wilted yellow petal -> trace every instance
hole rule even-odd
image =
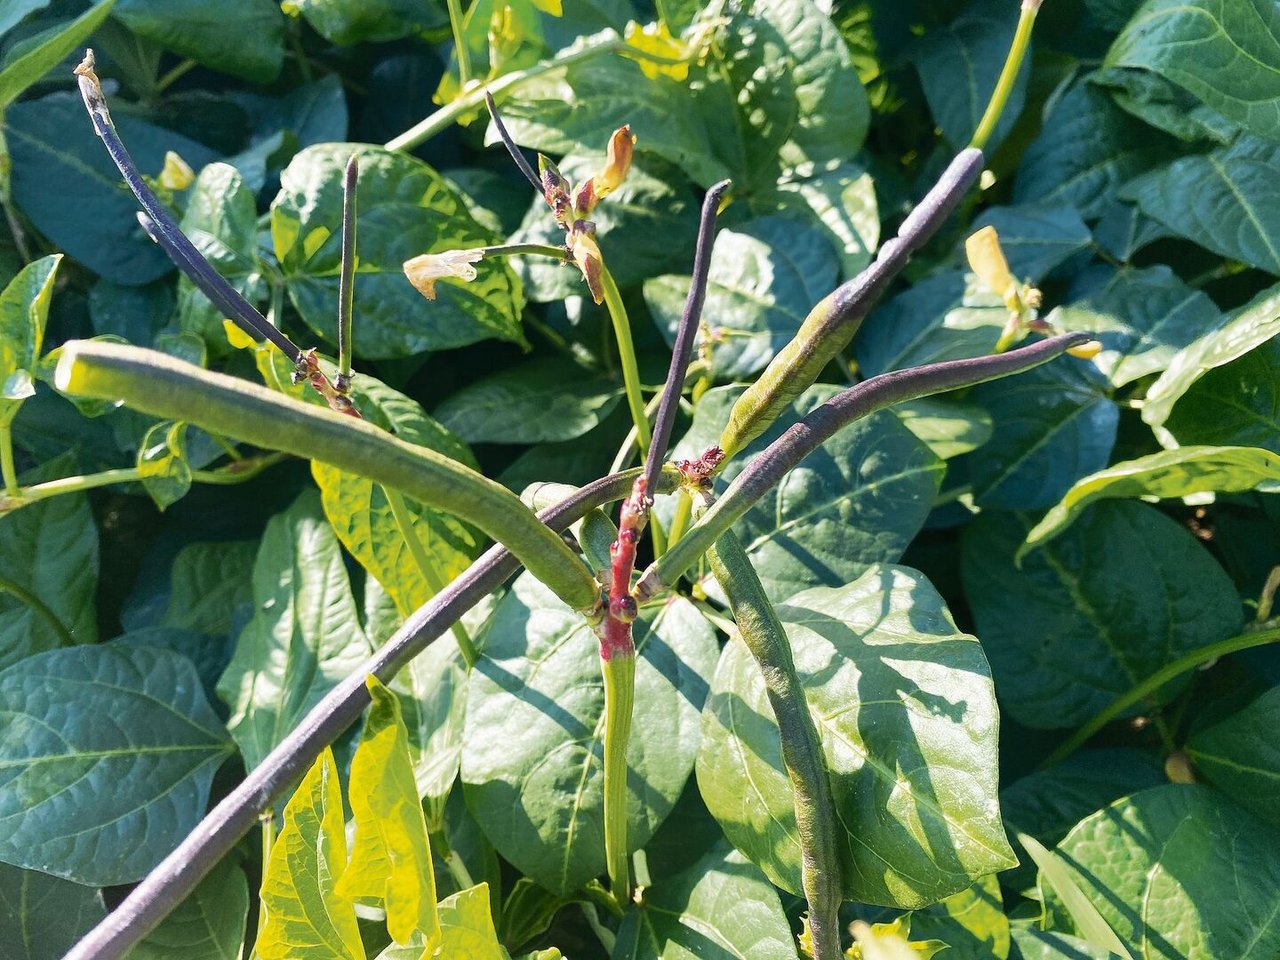
[[[185,190],[195,181],[195,174],[191,167],[176,153],[172,151],[167,151],[164,158],[164,165],[157,180],[158,184],[168,190],[177,191]]]
[[[254,347],[258,342],[229,319],[223,319],[223,325],[224,333],[229,344],[235,349],[245,349]]]
[[[427,299],[434,300],[436,296],[435,284],[437,280],[448,277],[458,278],[464,281],[475,280],[477,273],[473,265],[483,259],[484,253],[481,249],[447,251],[437,254],[425,254],[412,258],[403,264],[404,273],[414,287]]]
[[[993,293],[1004,299],[1011,286],[1016,288],[1016,282],[1010,271],[995,228],[988,225],[970,236],[965,242],[966,254],[971,268],[981,282]]]
[[[616,189],[623,182],[631,165],[636,137],[631,131],[630,126],[626,125],[615,131],[608,143],[606,165],[600,174],[593,178],[595,192],[597,200]]]
[[[1102,350],[1102,344],[1097,341],[1088,341],[1088,342],[1072,347],[1067,350],[1068,354],[1074,357],[1084,359],[1091,359],[1097,356]]]

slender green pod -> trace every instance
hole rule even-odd
[[[739,633],[761,670],[767,695],[779,728],[783,759],[792,787],[802,863],[801,880],[809,911],[809,923],[815,960],[842,960],[838,910],[842,899],[837,819],[819,737],[793,660],[789,640],[738,537],[730,530],[717,540],[707,555],[713,575],[727,596]],[[704,508],[712,503],[710,492],[696,494]]]
[[[1015,374],[1044,363],[1089,340],[1088,335],[1075,333],[1046,339],[1003,354],[943,362],[883,374],[867,380],[836,395],[790,427],[742,470],[719,500],[669,551],[647,568],[634,589],[640,600],[654,597],[688,570],[746,511],[779,482],[783,476],[840,429],[879,410],[909,400],[929,396]]]
[[[129,407],[154,416],[188,422],[209,431],[259,446],[330,464],[399,490],[422,503],[464,518],[510,550],[534,574],[572,608],[594,616],[600,604],[600,587],[581,559],[507,488],[436,452],[401,441],[370,423],[281,395],[247,381],[202,369],[155,351],[105,342],[73,341],[65,345],[55,376],[58,389],[76,395],[122,401]]]
[[[793,339],[774,358],[759,378],[741,395],[733,407],[719,444],[728,459],[765,431],[803,391],[815,382],[824,367],[847,346],[874,304],[914,255],[934,234],[982,173],[983,151],[968,147],[955,157],[934,186],[902,223],[896,236],[882,245],[873,264],[839,287],[813,307]]]
[[[613,896],[624,910],[631,893],[630,860],[628,845],[627,780],[628,770],[626,754],[633,719],[636,652],[632,649],[601,660],[605,694],[605,717],[603,747],[604,781],[603,785],[604,835],[607,871]]]

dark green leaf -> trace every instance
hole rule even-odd
[[[52,0],[13,0],[0,15],[0,37],[31,14],[48,6]]]
[[[254,541],[188,543],[174,557],[161,587],[147,591],[141,582],[122,611],[122,622],[128,630],[144,629],[157,624],[196,632],[215,637],[228,637],[239,620],[248,620],[253,603],[251,575],[258,544]]]
[[[482,638],[483,655],[470,676],[461,773],[469,808],[500,855],[552,892],[567,894],[603,871],[603,688],[595,635],[587,623],[526,574],[500,603]],[[693,766],[699,738],[699,715],[716,654],[713,631],[687,600],[676,598],[644,609],[635,624],[637,656],[633,729],[628,749],[630,846],[641,848],[674,805]]]
[[[129,953],[129,960],[173,960],[180,957],[184,960],[240,960],[249,905],[249,891],[246,876],[233,856],[219,863],[186,899],[154,930]]]
[[[992,436],[993,424],[991,417],[981,408],[975,405],[934,398],[923,398],[894,406],[893,411],[904,424],[941,459],[951,459],[982,447]]]
[[[101,0],[76,19],[68,22],[59,29],[41,36],[36,44],[8,63],[0,73],[0,112],[81,45],[106,18],[117,0]],[[0,18],[7,18],[7,14],[0,14]],[[20,17],[27,11],[19,11]]]
[[[1221,324],[1221,314],[1211,299],[1201,291],[1187,286],[1167,267],[1161,265],[1139,270],[1118,270],[1084,298],[1052,312],[1047,319],[1058,329],[1093,333],[1104,349],[1093,361],[1116,388],[1166,368],[1176,353]]]
[[[271,228],[275,251],[283,269],[290,298],[308,325],[318,336],[335,340],[340,260],[340,232],[342,201],[342,172],[351,154],[359,155],[358,218],[358,260],[355,284],[355,316],[360,317],[353,342],[356,355],[368,358],[391,358],[456,347],[492,337],[521,342],[519,316],[523,300],[518,281],[506,263],[489,261],[477,264],[478,279],[470,282],[443,280],[437,285],[437,300],[428,302],[411,285],[402,270],[404,261],[421,254],[484,246],[494,240],[472,218],[461,199],[432,168],[408,155],[356,144],[320,144],[301,151],[281,174],[281,191],[271,206]]]
[[[50,497],[0,517],[0,575],[6,582],[0,589],[0,668],[7,667],[35,653],[63,646],[68,641],[87,644],[97,641],[97,613],[95,603],[99,554],[98,533],[86,494],[79,492]],[[74,459],[64,456],[19,478],[26,485],[60,478],[74,472]]]
[[[195,827],[203,812],[214,773],[234,749],[207,702],[194,668],[188,660],[170,652],[138,647],[99,645],[47,651],[27,658],[0,673],[0,761],[0,860],[92,885],[112,885],[137,881]]]
[[[1013,5],[978,4],[969,8],[949,26],[935,29],[927,34],[913,60],[935,121],[950,144],[957,149],[967,145],[977,129],[1002,68],[1014,34],[1019,12]],[[988,147],[994,147],[1009,131],[1023,108],[1029,71],[1029,56],[1017,78],[1003,113],[992,134]]]
[[[1280,720],[1280,687],[1273,687],[1236,713],[1208,728],[1195,733],[1188,741],[1186,748],[1197,770],[1215,785],[1261,816],[1274,821],[1280,817],[1275,800],[1280,790],[1280,747],[1273,735]]]
[[[1230,146],[1204,155],[1184,156],[1139,178],[1124,188],[1124,196],[1135,200],[1144,213],[1169,227],[1172,231],[1215,252],[1275,274],[1280,274],[1280,189],[1271,175],[1280,159],[1280,146],[1243,135]]]
[[[743,380],[763,369],[776,353],[792,339],[812,307],[834,286],[840,268],[831,244],[821,231],[786,219],[767,216],[734,229],[720,229],[715,241],[704,311],[711,342],[709,348],[714,376],[720,380]],[[645,302],[669,341],[673,341],[691,282],[687,276],[658,276],[644,283]]]
[[[14,203],[46,238],[84,265],[111,281],[130,285],[147,284],[174,269],[167,256],[146,235],[136,218],[137,205],[95,133],[79,96],[56,94],[11,105],[5,113],[3,132],[13,159],[12,194]],[[120,134],[143,173],[155,175],[162,169],[165,151],[175,151],[196,170],[216,159],[203,145],[118,111],[114,117]]]
[[[969,232],[976,231],[979,227],[990,225],[996,228],[1011,271],[1018,278],[1038,282],[1046,277],[1057,267],[1088,248],[1092,237],[1077,210],[1069,206],[1046,206],[1023,207],[990,207],[976,218]]]
[[[118,0],[114,13],[137,36],[211,68],[258,83],[270,82],[279,74],[284,60],[285,20],[273,0]]]
[[[1280,907],[1280,841],[1261,821],[1202,786],[1166,785],[1132,795],[1082,821],[1056,850],[1080,887],[1135,955],[1154,960],[1216,960],[1223,957],[1267,957],[1280,951],[1280,927],[1273,922]],[[1062,903],[1047,890],[1050,917],[1061,917]]]
[[[1187,90],[1214,109],[1258,135],[1280,141],[1280,10],[1265,0],[1147,0],[1129,22],[1108,51],[1105,66],[1151,70]]]
[[[994,875],[988,875],[973,885],[937,903],[913,912],[910,923],[911,941],[937,940],[947,944],[951,960],[1004,960],[1010,955],[1011,933],[1009,920],[1005,913],[999,882]]]
[[[1218,327],[1204,334],[1174,357],[1158,380],[1148,389],[1142,409],[1143,420],[1150,425],[1166,446],[1178,445],[1164,426],[1176,402],[1207,372],[1235,361],[1280,333],[1280,285],[1262,292],[1250,303],[1232,314]]]
[[[1014,198],[1017,203],[1074,206],[1081,216],[1092,220],[1104,214],[1115,203],[1120,186],[1168,155],[1170,147],[1157,134],[1134,123],[1132,117],[1115,106],[1109,97],[1087,82],[1079,82],[1059,99],[1055,100],[1039,135],[1026,149],[1018,170]]]
[[[1012,928],[1013,950],[1010,955],[1011,960],[1113,960],[1114,956],[1110,951],[1091,945],[1087,941],[1066,934],[1042,931],[1034,926]]]
[[[407,0],[285,0],[281,7],[291,16],[301,15],[321,36],[339,45],[348,45],[365,41],[382,41],[395,40],[446,23],[442,10],[435,6]]]
[[[90,289],[88,296],[88,308],[94,332],[99,335],[114,335],[134,344],[143,346],[150,345],[159,331],[167,324],[174,310],[175,296],[171,286],[162,281],[139,287],[122,285],[99,279]]]
[[[840,844],[845,897],[867,903],[916,908],[961,891],[979,877],[1015,865],[999,819],[995,765],[996,703],[986,662],[976,638],[958,632],[940,596],[923,576],[907,568],[877,566],[846,587],[812,589],[794,596],[777,610],[793,647],[797,670],[822,741],[836,809],[844,830]],[[758,667],[741,642],[734,640],[725,648],[706,707],[696,775],[702,796],[731,841],[761,867],[773,882],[792,892],[800,892],[800,856],[791,788],[782,764],[780,738]]]
[[[1227,574],[1187,530],[1143,502],[1110,501],[1093,505],[1066,533],[1026,557],[1019,569],[1012,559],[1027,530],[1020,517],[987,512],[966,530],[963,540],[962,568],[965,590],[993,669],[1002,706],[1019,722],[1034,728],[1065,728],[1081,723],[1174,658],[1237,632],[1243,622],[1239,600]],[[1164,703],[1186,685],[1186,677],[1161,689],[1151,702]]]
[[[259,548],[253,575],[254,616],[239,637],[234,656],[219,682],[218,691],[233,713],[227,724],[249,768],[256,766],[318,700],[362,663],[370,648],[360,627],[338,540],[324,519],[317,496],[309,492],[269,522]]]
[[[809,586],[847,584],[874,564],[896,562],[923,524],[946,467],[892,412],[882,411],[845,428],[787,476],[786,480],[756,503],[734,527],[772,600],[782,600]],[[726,387],[707,392],[696,407],[694,425],[671,453],[677,459],[698,456],[716,442],[740,388]],[[719,481],[720,489],[791,424],[837,392],[832,386],[822,385],[811,388],[794,401],[791,410],[728,464]],[[701,584],[705,589],[716,591],[710,576]]]
[[[1229,144],[1242,132],[1240,127],[1184,89],[1154,73],[1128,69],[1103,69],[1094,74],[1095,83],[1109,88],[1116,104],[1144,122],[1188,144]]]
[[[7,960],[58,960],[85,933],[105,917],[106,911],[101,891],[32,870],[26,870],[0,863],[0,944],[4,944]]]
[[[760,960],[773,960],[794,955],[797,949],[777,895],[757,866],[722,842],[685,871],[646,891],[643,903],[630,909],[623,921],[612,956],[613,960]]]
[[[469,443],[532,443],[576,439],[600,423],[619,401],[623,391],[621,383],[593,375],[569,361],[561,359],[533,360],[473,382],[447,398],[434,413],[444,426]]]
[[[1180,443],[1261,447],[1280,453],[1280,341],[1270,340],[1241,357],[1226,364],[1206,371],[1178,401],[1163,424],[1163,429]]]
[[[969,397],[984,408],[999,426],[990,442],[968,462],[975,501],[982,507],[1000,509],[1032,509],[1048,507],[1062,497],[1076,479],[1106,466],[1114,443],[1119,417],[1118,407],[1106,394],[1106,382],[1093,364],[1065,356],[1028,372],[977,386]]]

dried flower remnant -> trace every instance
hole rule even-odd
[[[470,282],[476,278],[477,272],[473,264],[484,258],[484,249],[448,251],[436,254],[423,254],[404,262],[403,269],[406,276],[414,287],[428,300],[436,300],[436,281],[445,278],[455,278]]]

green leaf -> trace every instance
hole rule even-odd
[[[730,174],[685,86],[662,74],[649,79],[636,61],[607,52],[554,70],[519,84],[500,99],[502,117],[515,141],[523,146],[556,155],[599,149],[614,129],[629,124],[638,138],[637,147],[655,153],[680,167],[700,186],[708,186]],[[560,54],[569,54],[589,46],[617,42],[611,31],[582,39]],[[491,124],[485,140],[493,144],[500,140]]]
[[[1275,822],[1280,816],[1275,801],[1280,783],[1280,747],[1272,735],[1280,718],[1280,687],[1272,687],[1242,709],[1216,724],[1193,734],[1185,746],[1197,772],[1259,816]]]
[[[1257,818],[1206,788],[1192,785],[1168,785],[1136,793],[1083,820],[1056,849],[1074,880],[1135,955],[1154,960],[1209,960],[1224,957],[1266,957],[1280,951],[1280,929],[1273,921],[1280,907],[1280,840]],[[1058,897],[1049,897],[1046,907],[1054,917],[1060,911]]]
[[[757,866],[721,842],[688,869],[646,890],[643,902],[629,909],[619,930],[613,960],[759,960],[774,960],[796,954],[795,942],[776,893]]]
[[[498,942],[492,919],[488,883],[481,883],[447,897],[439,905],[442,940],[436,956],[443,958],[464,957],[468,960],[508,960],[507,953]]]
[[[174,310],[175,297],[170,285],[161,281],[141,287],[124,286],[100,279],[93,284],[88,293],[88,305],[90,320],[95,334],[117,336],[128,342],[140,345],[151,344],[159,332],[168,322]]]
[[[338,775],[331,748],[326,747],[285,807],[284,826],[273,844],[262,884],[261,894],[267,921],[254,946],[262,960],[292,960],[303,955],[309,960],[364,960],[365,956],[352,903],[336,894],[336,889],[346,868],[347,857],[342,803]]]
[[[1116,107],[1111,99],[1088,82],[1079,82],[1054,101],[1038,136],[1026,149],[1018,169],[1013,200],[1020,204],[1069,205],[1089,220],[1102,216],[1117,202],[1120,186],[1171,154],[1170,145],[1151,130],[1134,123],[1132,116]]]
[[[1002,789],[1000,795],[1002,815],[1007,828],[1012,834],[1026,833],[1049,845],[1057,844],[1083,818],[1125,795],[1167,782],[1162,765],[1150,754],[1131,748],[1104,748],[1077,752],[1055,766],[1030,773]],[[1035,885],[1035,863],[1022,855],[1019,867],[1001,874],[1001,881],[1008,889],[1025,890]]]
[[[1024,517],[987,512],[966,529],[962,542],[962,576],[977,627],[992,665],[1002,706],[1024,726],[1053,729],[1077,726],[1176,657],[1236,633],[1243,623],[1239,599],[1226,573],[1185,528],[1144,503],[1109,500],[1095,505],[1061,536],[1026,557],[1019,569],[1013,558],[1028,526]],[[1184,677],[1153,696],[1152,706],[1165,703],[1187,684]]]
[[[1033,527],[1016,556],[1018,560],[1033,549],[1061,533],[1094,501],[1114,498],[1132,499],[1143,498],[1175,499],[1205,492],[1235,493],[1270,487],[1280,482],[1280,456],[1268,450],[1251,447],[1188,446],[1161,452],[1114,465],[1078,481],[1054,507]]]
[[[313,460],[312,473],[320,490],[325,514],[345,548],[387,589],[402,616],[406,616],[430,599],[434,592],[416,563],[393,514],[382,487],[365,478]],[[416,402],[366,375],[358,374],[353,377],[352,397],[365,418],[408,442],[431,449],[469,466],[476,466],[468,447],[423,411]],[[463,572],[480,550],[481,536],[468,525],[443,512],[423,506],[406,498],[405,503],[413,521],[413,529],[440,582],[447,583]],[[323,402],[317,393],[311,396],[318,402]]]
[[[592,212],[598,242],[618,286],[624,289],[636,286],[650,276],[687,268],[693,257],[699,215],[688,188],[688,180],[678,168],[652,153],[638,149],[625,181]],[[588,294],[581,273],[571,265],[543,256],[532,255],[514,258],[511,262],[524,283],[526,293],[532,301],[548,302]],[[563,246],[565,235],[542,196],[535,196],[528,206],[519,229],[509,238],[512,243],[532,242]],[[604,168],[605,154],[591,151],[566,157],[557,165],[564,177],[578,185]]]
[[[1235,361],[1280,333],[1280,285],[1261,292],[1248,304],[1233,313],[1217,328],[1206,333],[1176,355],[1159,378],[1148,390],[1142,408],[1142,419],[1150,425],[1165,446],[1176,446],[1177,442],[1164,426],[1176,402],[1207,372]]]
[[[1012,41],[1018,17],[1016,8],[1011,5],[975,4],[949,25],[929,31],[912,58],[934,119],[949,143],[957,149],[967,145],[977,128],[996,84]],[[992,134],[988,149],[993,149],[1009,132],[1021,111],[1025,101],[1030,59],[1029,55],[1016,79],[1003,113]]]
[[[1280,393],[1276,392],[1280,371],[1280,341],[1270,340],[1234,361],[1205,372],[1178,401],[1162,425],[1162,430],[1181,444],[1224,445],[1262,447],[1280,453]]]
[[[326,40],[344,46],[367,41],[390,41],[437,27],[447,22],[438,7],[408,0],[286,0],[281,5],[286,13],[295,17],[299,15]]]
[[[13,0],[0,15],[0,37],[31,14],[49,6],[51,0]]]
[[[129,960],[173,960],[176,956],[186,960],[241,960],[249,903],[248,883],[244,872],[232,856],[221,861],[189,896],[128,954]]]
[[[779,158],[785,167],[820,166],[851,159],[863,144],[870,120],[869,104],[845,41],[827,14],[811,0],[761,0],[753,5],[753,12],[773,25],[784,41],[792,63],[791,75],[796,101],[796,123],[779,152]]]
[[[435,415],[445,427],[469,443],[504,443],[525,444],[576,439],[598,425],[611,411],[622,396],[623,386],[615,380],[598,376],[565,359],[548,358],[526,362],[472,382],[450,396],[436,408]]]
[[[759,372],[794,336],[812,307],[834,286],[840,270],[834,249],[822,232],[787,219],[769,217],[753,220],[735,229],[721,229],[715,239],[704,309],[705,321],[709,329],[713,375],[719,380],[741,380]],[[691,282],[688,276],[658,276],[644,283],[644,301],[669,342],[673,341]]]
[[[937,940],[947,944],[951,960],[1004,960],[1010,955],[1011,933],[1009,920],[1005,913],[999,880],[993,875],[988,875],[970,887],[911,914],[910,925],[910,940],[915,941]]]
[[[234,166],[215,162],[202,169],[190,191],[180,226],[206,260],[242,294],[255,300],[261,280],[257,255],[258,237],[258,217],[254,193]],[[222,314],[184,274],[178,284],[178,324],[182,331],[199,335],[215,355],[225,354],[228,349]]]
[[[1063,357],[1025,373],[980,385],[968,397],[983,407],[999,426],[990,442],[968,462],[975,501],[986,509],[1033,509],[1047,507],[1061,498],[1077,478],[1105,467],[1112,451],[1119,419],[1118,406],[1107,396],[1105,379],[1092,364],[1069,357]]]
[[[1035,927],[1014,927],[1012,931],[1013,949],[1012,960],[1111,960],[1114,956],[1111,951],[1093,945],[1082,939],[1059,933],[1042,931]]]
[[[951,459],[982,447],[992,436],[993,424],[991,417],[979,406],[935,398],[923,398],[893,406],[893,412],[916,437],[926,444],[939,459]]]
[[[845,830],[841,844],[844,897],[866,903],[916,908],[963,890],[979,878],[1015,864],[999,819],[995,765],[997,711],[987,664],[976,638],[958,632],[941,598],[923,576],[905,567],[875,567],[849,586],[814,589],[795,595],[776,609],[793,647],[797,670],[821,738],[838,815]],[[704,800],[732,842],[762,868],[771,881],[796,894],[800,891],[800,856],[791,788],[781,758],[780,737],[758,668],[742,643],[733,639],[724,651],[703,716],[703,743],[698,755],[697,779]]]
[[[79,95],[58,94],[12,104],[5,112],[2,131],[12,157],[12,200],[44,237],[81,264],[109,280],[128,285],[146,284],[172,271],[173,263],[147,236],[136,219],[137,205],[92,127]],[[177,153],[196,170],[216,159],[208,147],[118,110],[114,118],[120,135],[143,173],[159,174],[167,151]]]
[[[1209,106],[1258,135],[1280,141],[1280,10],[1263,0],[1147,0],[1128,23],[1107,52],[1105,66],[1150,70],[1184,88]]]
[[[775,215],[794,220],[822,229],[839,254],[842,277],[851,278],[869,263],[880,237],[880,223],[873,179],[860,165],[845,162],[827,169],[810,165],[786,171],[776,183],[766,186],[747,197],[749,207],[760,216]]]
[[[206,701],[193,665],[170,651],[97,644],[34,654],[0,673],[0,810],[0,860],[91,885],[113,885],[138,881],[194,828],[203,813],[214,772],[233,751],[224,729]]]
[[[330,689],[362,664],[370,648],[361,628],[338,541],[321,513],[317,495],[305,493],[288,510],[271,518],[261,541],[253,571],[254,615],[238,639],[234,655],[217,687],[232,714],[227,726],[240,748],[247,768],[255,767]]]
[[[587,623],[526,574],[500,603],[481,640],[483,654],[470,675],[461,773],[468,807],[498,852],[524,873],[553,892],[567,895],[604,870],[603,819],[603,687],[595,635]],[[630,846],[640,849],[673,807],[692,768],[698,742],[699,714],[717,650],[712,630],[687,600],[675,598],[659,606],[644,608],[634,625],[637,650],[633,731],[628,748]]]
[[[253,602],[251,574],[258,545],[255,541],[191,542],[176,553],[162,581],[139,582],[121,613],[121,620],[127,631],[145,629],[155,625],[192,631],[213,637],[229,637],[235,625],[248,620]]]
[[[420,254],[484,246],[495,240],[470,216],[462,199],[433,168],[406,154],[358,144],[320,144],[300,151],[281,174],[281,190],[271,207],[271,234],[292,303],[317,336],[335,339],[339,276],[343,170],[351,154],[359,156],[360,172],[357,193],[359,255],[355,283],[355,314],[360,320],[353,343],[356,356],[372,359],[403,357],[430,350],[450,349],[493,337],[522,343],[519,320],[523,300],[518,281],[507,264],[491,260],[476,264],[476,281],[442,280],[437,286],[437,300],[428,302],[411,285],[401,269],[405,261]]]
[[[1029,207],[990,207],[976,218],[968,232],[990,225],[996,228],[1011,270],[1016,277],[1037,282],[1047,277],[1055,268],[1088,249],[1091,242],[1090,232],[1077,211],[1069,206],[1033,206]]]
[[[438,942],[440,930],[430,843],[410,759],[408,736],[395,695],[371,675],[365,680],[372,700],[352,763],[348,794],[355,826],[355,838],[350,860],[334,890],[337,896],[353,899],[370,899],[385,907],[388,931],[396,942],[404,945],[415,931],[422,933],[429,948]]]
[[[0,668],[8,667],[33,654],[62,647],[69,643],[93,643],[98,639],[96,602],[99,548],[98,530],[85,492],[76,492],[43,499],[9,514],[0,514],[0,576],[5,584],[0,589]],[[19,478],[24,485],[56,479],[74,472],[74,458],[65,455]]]
[[[77,18],[66,23],[57,30],[42,34],[36,43],[6,65],[0,72],[0,114],[25,91],[42,78],[84,43],[112,11],[116,0],[101,0]]]
[[[1280,159],[1280,146],[1243,135],[1229,146],[1208,154],[1184,156],[1127,184],[1122,195],[1136,201],[1142,212],[1170,228],[1173,232],[1219,254],[1280,275],[1280,191],[1271,175]]]
[[[0,426],[10,426],[23,400],[34,394],[34,377],[39,361],[53,287],[62,255],[52,255],[33,262],[24,267],[0,293]]]
[[[1018,834],[1017,838],[1039,869],[1040,899],[1047,901],[1052,895],[1060,899],[1062,910],[1069,914],[1074,926],[1091,945],[1104,951],[1109,955],[1115,954],[1127,960],[1134,960],[1107,920],[1090,901],[1058,854],[1047,849],[1033,838],[1024,834]]]
[[[1091,332],[1102,345],[1102,352],[1092,360],[1116,388],[1165,369],[1176,353],[1221,324],[1221,313],[1205,293],[1187,286],[1165,265],[1135,270],[1117,270],[1087,296],[1051,312],[1047,320],[1059,330]]]
[[[257,83],[268,83],[278,76],[283,65],[286,22],[273,0],[118,0],[115,14],[134,35],[203,65]]]
[[[1242,132],[1239,126],[1202,102],[1186,90],[1156,74],[1126,69],[1102,69],[1093,75],[1097,85],[1108,87],[1116,104],[1142,121],[1188,144],[1229,144]]]
[[[772,600],[779,601],[808,586],[847,584],[874,564],[896,562],[925,521],[946,465],[890,411],[881,411],[842,430],[788,476],[784,483],[767,493],[734,527]],[[741,387],[725,387],[707,392],[696,407],[693,426],[672,452],[673,459],[696,457],[716,442]],[[717,482],[721,490],[760,452],[800,418],[839,391],[822,384],[805,391],[773,426],[730,462]],[[719,591],[710,575],[700,583],[707,591]]]
[[[137,453],[137,464],[143,486],[161,511],[186,495],[192,484],[192,469],[187,457],[187,424],[182,422],[163,422],[155,425],[148,431]]]
[[[26,870],[0,863],[0,944],[5,944],[7,960],[57,960],[107,915],[101,891],[32,870]]]

